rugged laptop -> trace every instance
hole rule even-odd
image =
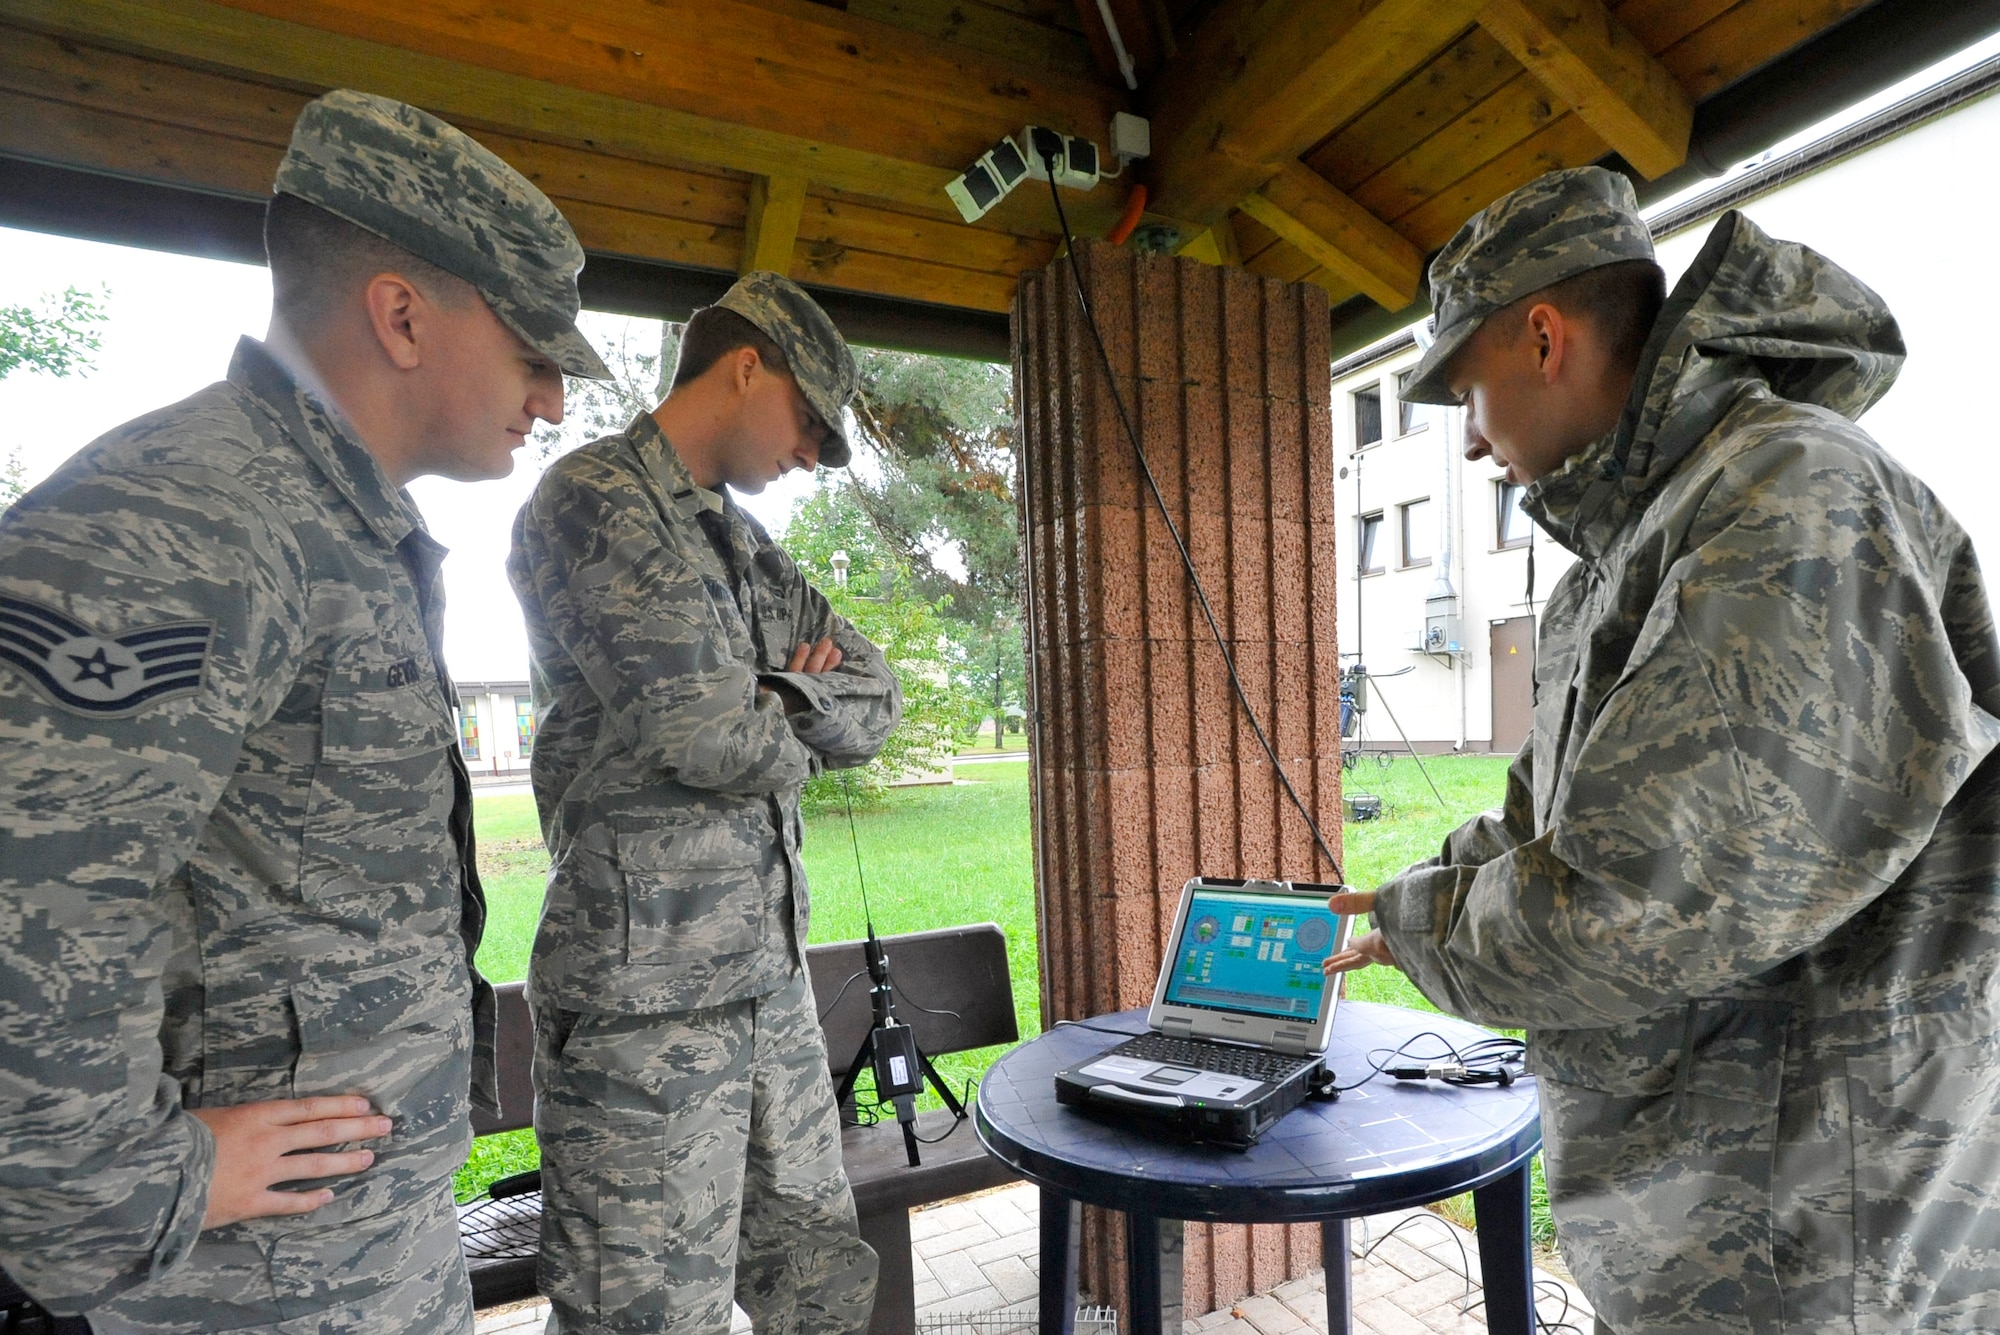
[[[1346,945],[1349,920],[1328,910],[1326,897],[1344,888],[1323,883],[1194,878],[1184,886],[1148,1019],[1149,1032],[1056,1075],[1057,1101],[1107,1115],[1164,1125],[1192,1139],[1245,1148],[1308,1095],[1323,1070],[1321,1062],[1337,1001],[1337,981],[1322,976],[1321,961]]]

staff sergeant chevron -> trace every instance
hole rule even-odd
[[[125,717],[157,702],[196,692],[202,683],[215,623],[208,621],[166,623],[115,636],[101,636],[59,611],[34,601],[0,594],[0,660],[20,669],[55,703],[74,712],[95,717]]]

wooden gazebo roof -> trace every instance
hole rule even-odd
[[[1965,0],[1206,0],[557,0],[0,0],[0,221],[221,254],[255,255],[254,217],[301,104],[329,86],[354,86],[416,102],[461,125],[536,180],[565,210],[593,258],[585,290],[595,304],[670,313],[711,296],[741,267],[784,268],[892,342],[997,353],[1017,274],[1052,257],[1058,232],[1045,187],[1020,189],[974,226],[959,221],[942,187],[997,138],[1032,121],[1103,143],[1114,111],[1150,117],[1154,156],[1065,204],[1079,232],[1105,233],[1136,182],[1148,185],[1150,235],[1205,259],[1326,287],[1351,344],[1421,298],[1422,263],[1473,211],[1550,167],[1614,159],[1643,179],[1686,179],[1690,144],[1747,152],[1995,26],[1994,4]]]

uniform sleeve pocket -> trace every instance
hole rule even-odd
[[[627,914],[626,960],[633,964],[686,964],[754,951],[763,943],[766,926],[757,850],[748,848],[728,830],[710,825],[685,829],[646,827],[620,820],[617,830],[617,846]]]

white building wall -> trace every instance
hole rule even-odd
[[[1363,744],[1369,749],[1402,747],[1404,733],[1420,750],[1487,750],[1492,736],[1490,623],[1527,614],[1528,547],[1499,548],[1496,490],[1501,471],[1489,462],[1465,461],[1462,410],[1419,405],[1411,431],[1402,432],[1395,383],[1421,356],[1413,345],[1333,382],[1336,512],[1343,517],[1339,631],[1344,663],[1353,664],[1358,650],[1373,679],[1373,704],[1363,723]],[[1429,601],[1441,573],[1457,593],[1461,652],[1447,655],[1421,651]],[[1399,518],[1401,506],[1428,499],[1432,557],[1428,565],[1408,565]],[[1371,387],[1380,391],[1385,434],[1378,444],[1359,446],[1354,395]],[[1575,558],[1537,533],[1534,543],[1537,606],[1554,580]],[[1380,574],[1358,575],[1361,517],[1382,513],[1385,545]]]

